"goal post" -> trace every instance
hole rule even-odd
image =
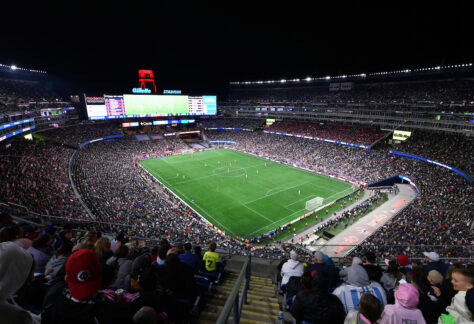
[[[324,200],[322,197],[317,197],[310,200],[306,201],[306,204],[305,209],[311,211],[321,206]]]

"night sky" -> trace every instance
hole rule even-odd
[[[306,1],[267,2],[255,0],[251,2],[207,1],[131,2],[127,5],[111,2],[107,5],[65,1],[56,3],[44,2],[29,6],[22,2],[22,8],[3,9],[0,21],[0,63],[45,70],[77,90],[98,93],[123,93],[138,85],[136,72],[140,68],[154,69],[159,89],[181,89],[186,93],[224,93],[229,81],[260,80],[374,72],[386,70],[471,62],[474,56],[472,51],[473,31],[472,11],[468,9],[467,2],[452,1],[446,4],[405,2],[363,1]]]

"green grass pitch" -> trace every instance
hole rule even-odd
[[[273,162],[233,150],[219,149],[220,150],[205,151],[189,154],[142,160],[140,164],[171,190],[212,223],[227,234],[249,238],[263,234],[291,221],[308,212],[305,208],[305,202],[318,196],[324,198],[323,205],[342,197],[354,191],[351,184],[332,178]]]

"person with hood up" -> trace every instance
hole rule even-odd
[[[359,305],[360,298],[363,293],[369,293],[377,297],[384,307],[387,303],[387,299],[386,294],[382,286],[378,283],[374,281],[370,281],[367,273],[363,266],[359,264],[355,264],[347,269],[348,284],[344,284],[336,288],[333,293],[343,303],[346,314],[353,310],[359,310],[358,303]]]
[[[34,268],[34,261],[32,255],[12,242],[5,242],[0,244],[0,319],[2,323],[34,324],[42,322],[40,317],[31,313],[17,305],[10,297],[23,287],[26,282],[32,279]]]
[[[315,323],[323,323],[340,324],[344,323],[345,314],[343,310],[343,306],[340,300],[329,292],[330,275],[323,271],[316,271],[312,279],[312,290],[304,290],[297,293],[291,308],[291,313],[295,319],[299,322],[303,321]]]
[[[286,285],[291,277],[295,276],[296,277],[300,277],[302,276],[304,272],[304,268],[302,263],[298,261],[298,254],[293,249],[290,253],[290,259],[286,262],[283,265],[281,271],[282,280],[281,285],[282,287]]]
[[[421,311],[417,307],[419,300],[419,294],[417,289],[412,284],[406,283],[402,283],[395,291],[395,304],[385,306],[381,319],[379,324],[396,324],[400,323],[421,324],[426,324],[426,323]]]

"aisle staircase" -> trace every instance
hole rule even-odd
[[[270,278],[251,276],[247,300],[249,302],[242,307],[242,315],[240,319],[241,323],[259,324],[268,323],[276,323],[279,311],[278,299],[275,290],[275,286]],[[222,283],[216,287],[216,291],[213,293],[211,298],[206,301],[206,304],[200,315],[199,323],[210,324],[215,323],[227,299],[233,288],[238,277],[237,273],[228,272],[224,274]],[[232,323],[232,314],[227,322]],[[244,284],[242,284],[239,291],[241,291]]]

